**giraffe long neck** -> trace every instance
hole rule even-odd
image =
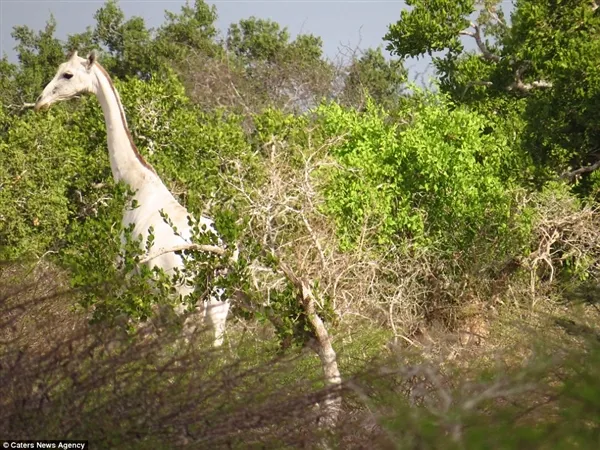
[[[146,182],[159,180],[152,166],[142,157],[134,143],[130,132],[128,128],[124,111],[118,94],[108,74],[102,66],[95,64],[94,69],[98,83],[95,87],[95,93],[101,105],[106,123],[109,156],[112,173],[115,181],[123,181],[134,189],[140,189]]]

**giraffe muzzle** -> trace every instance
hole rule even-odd
[[[35,112],[48,108],[52,102],[50,101],[43,101],[42,95],[40,95],[37,99],[35,104],[34,107],[34,111],[37,111]]]

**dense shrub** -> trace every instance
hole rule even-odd
[[[230,26],[226,40],[218,40],[216,9],[200,0],[166,16],[165,25],[150,31],[139,16],[126,20],[116,1],[110,0],[95,14],[96,26],[63,42],[54,37],[55,20],[38,33],[26,27],[15,28],[19,65],[0,59],[0,302],[1,430],[14,437],[86,437],[100,448],[309,447],[330,443],[341,448],[390,447],[458,448],[581,445],[597,442],[597,316],[600,246],[595,164],[559,178],[558,173],[595,160],[595,64],[580,49],[595,49],[596,2],[578,5],[575,13],[534,0],[519,1],[513,28],[506,27],[497,5],[487,1],[467,32],[473,1],[435,0],[439,10],[432,15],[429,0],[415,0],[388,34],[389,48],[403,57],[449,48],[447,56],[435,60],[441,92],[406,88],[404,64],[372,49],[337,66],[323,56],[321,38],[301,34],[291,41],[288,31],[270,20],[251,18]],[[36,115],[28,108],[62,59],[62,50],[102,48],[103,61],[118,89],[135,143],[176,197],[194,216],[211,215],[224,242],[196,232],[196,242],[225,245],[225,257],[185,249],[186,266],[176,278],[191,272],[197,275],[189,306],[209,295],[211,283],[220,283],[234,303],[224,352],[211,352],[202,335],[181,346],[181,318],[172,314],[173,280],[138,264],[151,249],[152,233],[144,250],[121,226],[122,209],[131,192],[113,182],[108,160],[104,117],[95,98],[81,98]],[[486,347],[506,349],[510,340],[519,341],[506,366],[491,369]],[[493,45],[477,40],[480,55],[465,51],[457,36],[481,37],[483,33],[496,37]],[[337,425],[326,434],[314,429],[319,415],[330,424],[331,404],[341,405]],[[528,335],[521,320],[516,326],[501,322],[502,317],[525,317],[544,333]],[[543,342],[532,365],[521,364],[540,337]],[[130,239],[121,250],[120,232]],[[410,358],[405,343],[419,351]]]
[[[187,98],[183,86],[174,74],[167,71],[144,82],[137,79],[117,82],[137,145],[144,156],[154,165],[167,184],[194,215],[207,214],[216,218],[219,230],[230,243],[239,236],[249,217],[248,208],[266,195],[273,170],[279,170],[272,149],[289,149],[279,167],[289,167],[288,177],[300,177],[308,157],[318,168],[308,174],[320,199],[316,204],[325,222],[333,226],[340,250],[352,252],[360,241],[382,256],[390,246],[406,257],[416,253],[447,262],[436,270],[453,272],[458,277],[472,270],[498,269],[511,259],[524,257],[538,245],[533,234],[533,206],[524,201],[524,176],[531,166],[528,158],[503,133],[503,128],[466,108],[456,106],[443,95],[415,93],[418,102],[409,102],[395,113],[403,121],[391,120],[385,111],[371,102],[363,112],[331,102],[298,116],[271,109],[245,117],[222,111],[202,112]],[[104,120],[95,98],[59,106],[41,115],[28,114],[3,119],[9,131],[2,136],[2,169],[10,181],[2,192],[4,258],[16,258],[35,252],[38,256],[51,249],[67,256],[78,285],[93,281],[93,269],[114,272],[106,267],[114,261],[117,231],[120,223],[120,197],[113,184],[106,154]],[[282,197],[298,195],[283,186]],[[110,251],[102,252],[98,247],[102,241]],[[248,253],[249,262],[257,255]]]
[[[483,116],[455,106],[443,96],[426,95],[417,111],[404,111],[409,123],[403,125],[387,122],[385,112],[372,104],[362,113],[333,104],[322,107],[317,111],[328,133],[340,136],[340,143],[332,147],[332,153],[342,166],[334,172],[328,191],[327,211],[335,217],[345,242],[349,244],[358,240],[362,229],[376,227],[379,243],[400,243],[405,239],[449,253],[465,251],[483,235],[502,244],[512,240],[520,227],[515,199],[519,188],[518,177],[527,159],[507,143],[503,135],[487,130],[489,123]]]

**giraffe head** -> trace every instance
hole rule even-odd
[[[85,93],[93,92],[94,84],[94,80],[92,68],[96,62],[97,57],[97,53],[92,51],[87,58],[80,58],[75,50],[68,61],[60,65],[55,76],[45,88],[37,100],[34,109],[37,111],[41,109],[46,108],[57,102],[70,99],[80,94]]]

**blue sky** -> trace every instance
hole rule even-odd
[[[271,19],[288,28],[292,36],[301,33],[311,33],[323,38],[325,54],[335,60],[340,51],[345,52],[358,46],[363,49],[386,45],[382,39],[387,30],[388,25],[398,20],[401,10],[407,7],[402,0],[276,0],[210,0],[206,3],[216,5],[218,16],[217,25],[224,35],[230,24],[251,16]],[[93,14],[104,4],[104,0],[0,0],[0,54],[6,54],[12,62],[17,61],[14,50],[15,42],[10,35],[14,25],[26,25],[36,30],[42,28],[52,12],[57,20],[57,37],[64,38],[69,34],[84,31],[86,26],[93,24]],[[164,21],[164,10],[178,12],[185,0],[120,0],[119,4],[127,17],[140,16],[144,18],[148,27],[157,27]],[[414,77],[427,69],[428,61],[422,60],[407,63]]]
[[[288,29],[292,37],[299,33],[311,33],[323,38],[325,54],[334,61],[341,52],[347,54],[357,47],[363,49],[386,45],[382,38],[387,31],[387,27],[399,19],[401,11],[407,7],[403,0],[209,0],[206,2],[216,6],[218,15],[217,25],[223,35],[230,24],[251,16],[273,20]],[[57,37],[64,39],[68,35],[84,31],[86,26],[94,24],[93,15],[104,4],[105,0],[0,0],[0,55],[7,55],[10,61],[16,62],[15,43],[11,36],[14,25],[26,25],[35,30],[43,28],[50,15],[54,15],[57,21]],[[160,26],[164,19],[165,10],[178,12],[186,0],[120,0],[119,4],[127,17],[140,16],[144,18],[147,26],[153,28]],[[404,64],[409,70],[410,78],[421,84],[427,84],[433,73],[429,58],[408,61]],[[465,43],[470,50],[475,47],[473,40],[467,37]],[[510,4],[512,0],[503,0],[503,6]]]

